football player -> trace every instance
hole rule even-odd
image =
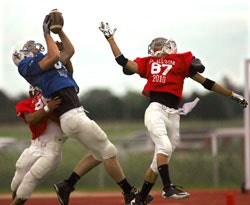
[[[80,144],[91,153],[79,161],[69,178],[61,182],[54,184],[55,189],[59,200],[62,205],[68,205],[70,194],[74,189],[74,187],[78,180],[98,165],[103,162],[107,172],[122,190],[124,198],[125,204],[130,204],[130,202],[138,193],[137,189],[128,182],[117,158],[117,150],[113,143],[108,138],[105,132],[99,126],[96,122],[88,117],[78,97],[79,88],[71,73],[67,69],[67,65],[76,50],[62,28],[58,35],[62,44],[62,50],[59,50],[50,33],[50,17],[48,14],[43,21],[43,31],[45,40],[47,47],[47,53],[44,55],[44,48],[40,44],[33,41],[29,41],[13,51],[13,61],[18,66],[18,70],[21,76],[32,85],[38,87],[42,90],[43,96],[50,99],[54,97],[59,96],[61,100],[61,104],[55,109],[55,111],[60,120],[60,124],[63,131],[67,136],[78,140]]]
[[[23,205],[30,197],[37,184],[49,174],[57,168],[61,160],[62,151],[62,147],[67,138],[68,137],[63,136],[63,133],[59,125],[59,118],[52,112],[58,107],[61,102],[60,98],[57,97],[49,101],[42,96],[40,89],[30,86],[29,91],[30,98],[21,101],[16,104],[16,114],[23,119],[25,123],[27,123],[32,134],[31,145],[23,151],[16,163],[16,170],[11,183],[12,195],[12,200],[11,205]]]
[[[152,162],[146,173],[144,183],[140,192],[135,199],[131,201],[131,205],[142,205],[147,204],[145,200],[148,194],[152,188],[159,174],[163,183],[162,197],[166,198],[183,199],[189,197],[189,193],[184,191],[179,187],[173,184],[170,178],[169,171],[169,161],[179,141],[180,136],[179,131],[179,126],[180,118],[178,108],[182,98],[184,79],[189,77],[202,85],[207,89],[227,96],[239,103],[244,109],[248,104],[244,97],[228,89],[223,87],[212,80],[204,77],[200,74],[204,71],[205,67],[199,59],[194,56],[191,52],[177,53],[177,47],[176,42],[172,39],[159,37],[152,40],[148,47],[148,56],[131,60],[125,57],[120,50],[114,38],[115,29],[111,29],[108,23],[101,22],[99,28],[106,38],[114,55],[116,61],[123,69],[124,74],[130,75],[136,73],[142,78],[148,79],[142,93],[150,99],[150,104],[145,112],[145,117],[144,121],[155,147],[155,151]]]

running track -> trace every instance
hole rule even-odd
[[[154,191],[150,193],[154,196],[154,200],[149,204],[154,205],[250,205],[250,192],[243,194],[238,190],[233,190],[188,190],[191,195],[189,198],[181,200],[167,199],[163,199],[161,196],[161,191]],[[123,199],[121,193],[116,191],[110,191],[100,192],[95,191],[91,192],[72,192],[69,205],[124,205]],[[27,201],[25,205],[61,205],[58,201],[55,193],[34,193],[29,201]],[[0,205],[10,205],[11,199],[10,201],[11,194],[0,194]]]

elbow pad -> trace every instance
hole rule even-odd
[[[123,73],[126,75],[131,75],[135,73],[131,71],[124,66],[127,64],[128,60],[129,59],[125,58],[123,54],[118,55],[120,56],[115,57],[116,62],[121,66],[123,67]]]
[[[209,80],[211,79],[205,78],[207,79],[203,82],[205,83],[202,83],[203,87],[209,90],[212,90],[213,85],[214,87],[215,81]]]
[[[129,59],[125,58],[123,54],[118,55],[120,56],[115,57],[116,62],[121,66],[123,67],[127,64],[128,60]]]
[[[190,70],[197,71],[195,72],[203,73],[205,69],[205,66],[201,63],[200,59],[196,58],[193,58],[190,64]]]
[[[135,73],[131,71],[125,67],[123,67],[123,73],[126,75],[133,75]]]

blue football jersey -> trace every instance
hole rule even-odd
[[[33,86],[35,86],[41,89],[44,97],[47,98],[51,98],[53,93],[64,88],[69,87],[74,87],[77,93],[79,92],[79,88],[77,84],[70,73],[68,72],[66,67],[63,63],[59,61],[50,69],[46,71],[43,71],[40,67],[38,63],[38,62],[42,60],[46,55],[39,53],[37,56],[33,57],[28,57],[21,61],[18,66],[18,70],[21,76],[29,83]]]

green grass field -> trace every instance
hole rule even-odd
[[[211,153],[210,146],[205,146],[200,149],[176,149],[172,157],[170,164],[170,169],[172,181],[177,185],[181,185],[187,188],[223,188],[225,187],[236,188],[240,187],[244,179],[243,141],[237,138],[225,141],[219,141],[219,152],[217,160],[218,164],[217,177],[218,179],[216,185],[214,182],[214,159]],[[98,122],[108,135],[110,139],[118,148],[118,156],[121,164],[129,180],[136,186],[141,186],[145,172],[151,162],[152,152],[136,152],[128,147],[125,151],[119,149],[121,142],[126,141],[127,137],[137,132],[146,131],[142,122]],[[4,149],[0,149],[0,179],[1,181],[0,192],[10,192],[10,183],[15,171],[15,163],[25,147],[29,146],[30,138],[30,133],[26,125],[22,124],[16,125],[0,125],[0,136],[17,138],[18,143],[9,147]],[[43,190],[52,191],[52,183],[59,181],[69,176],[79,160],[88,152],[80,146],[77,141],[69,139],[65,144],[63,148],[63,153],[62,162],[56,171],[42,181],[36,190]],[[97,190],[105,188],[108,189],[116,189],[117,185],[113,181],[106,173],[102,165],[93,170],[80,180],[77,186],[78,189]],[[194,130],[203,128],[242,127],[243,123],[241,119],[233,121],[225,121],[221,122],[211,121],[190,121],[185,119],[181,121],[181,129],[185,130],[189,129]],[[158,179],[156,186],[161,187],[160,179]],[[138,142],[134,142],[133,147]]]

